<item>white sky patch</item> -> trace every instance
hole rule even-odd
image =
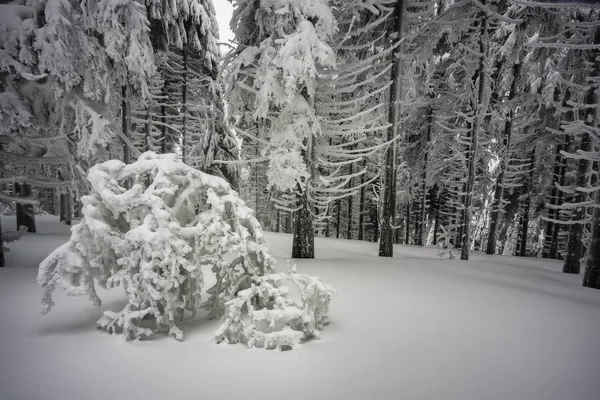
[[[231,3],[227,0],[213,0],[214,5],[216,14],[216,18],[219,25],[219,29],[220,41],[227,43],[232,39],[234,39],[234,35],[230,28],[230,23],[233,11],[233,7]],[[230,48],[226,46],[220,46],[223,53],[227,52]]]

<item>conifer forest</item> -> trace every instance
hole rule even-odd
[[[98,391],[89,398],[82,387],[63,387],[59,377],[36,374],[39,386],[53,391],[49,398],[19,377],[28,369],[24,338],[36,331],[42,363],[49,371],[59,367],[52,351],[68,354],[87,339],[104,350],[79,350],[91,357],[114,357],[144,348],[110,349],[108,335],[95,336],[95,327],[130,341],[174,337],[178,346],[159,341],[143,350],[168,359],[191,344],[220,362],[206,374],[229,374],[225,361],[240,375],[258,363],[280,379],[272,398],[286,398],[283,389],[293,387],[292,399],[552,399],[594,400],[600,391],[596,375],[600,369],[600,274],[600,2],[589,0],[0,0],[0,268],[0,331],[0,365],[10,358],[20,359],[14,372],[0,374],[0,399],[108,399]],[[308,379],[319,382],[328,362],[338,371],[354,364],[342,349],[359,344],[357,370],[312,387],[290,383],[274,359],[207,345],[208,341],[284,351],[303,346],[288,362],[296,368],[306,361],[320,364]],[[261,388],[252,393],[213,382],[201,398],[256,398]],[[372,378],[373,392],[357,380],[377,358],[402,374]],[[181,367],[172,377],[177,391],[160,395],[190,396],[182,379],[192,372]],[[117,398],[153,398],[146,389],[136,392],[123,382]],[[490,366],[491,382],[479,380],[478,362]],[[440,379],[432,360],[440,360],[451,377]],[[523,370],[523,381],[505,373],[516,365]],[[556,350],[559,338],[573,343],[571,350]],[[128,361],[128,369],[144,368],[141,361]],[[424,353],[403,346],[412,339]],[[260,368],[243,379],[260,379]],[[396,384],[408,391],[401,397]]]

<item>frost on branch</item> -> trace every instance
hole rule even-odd
[[[52,292],[58,284],[71,295],[88,295],[97,307],[102,303],[96,293],[96,284],[105,289],[121,286],[125,289],[128,301],[124,309],[118,312],[107,312],[98,322],[99,327],[111,333],[122,333],[127,340],[147,337],[157,332],[166,332],[181,340],[183,335],[176,322],[187,309],[193,315],[199,306],[203,279],[202,266],[209,266],[216,276],[216,284],[208,290],[206,306],[211,317],[220,317],[225,310],[224,305],[262,276],[273,272],[274,259],[270,255],[260,226],[251,211],[223,179],[200,172],[184,164],[173,154],[158,155],[148,151],[130,166],[115,160],[97,165],[90,170],[88,178],[92,187],[90,195],[83,197],[83,220],[73,228],[70,241],[50,254],[39,266],[38,281],[45,289],[43,313],[48,312],[53,307]]]
[[[283,350],[292,348],[302,341],[319,336],[320,332],[329,321],[327,314],[331,297],[337,294],[333,288],[325,284],[317,277],[297,273],[293,267],[289,274],[270,274],[256,278],[250,288],[240,291],[235,298],[226,303],[227,312],[224,322],[215,334],[217,342],[237,343],[241,342],[251,347],[257,347]],[[293,282],[300,294],[300,301],[294,300],[289,292],[287,282]]]

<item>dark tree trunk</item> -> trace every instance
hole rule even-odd
[[[559,182],[559,178],[562,167],[563,159],[561,152],[563,149],[563,144],[559,142],[556,146],[555,157],[553,172],[553,183],[550,198],[550,204],[551,206],[548,211],[548,216],[552,220],[547,221],[544,239],[544,245],[542,254],[542,258],[549,258],[553,247],[557,245],[553,240],[555,240],[554,233],[555,229],[558,229],[558,225],[553,220],[558,220],[558,212],[555,208],[558,204],[558,199],[560,191],[555,185]]]
[[[491,211],[490,225],[486,250],[487,254],[492,255],[495,253],[496,243],[496,234],[498,222],[501,212],[501,202],[503,195],[503,186],[504,174],[506,167],[506,162],[509,151],[511,140],[513,117],[514,119],[514,107],[511,107],[508,119],[505,123],[503,138],[503,151],[499,166],[499,172],[495,187],[493,201]],[[508,101],[513,100],[516,92],[516,88],[521,68],[520,64],[513,65],[513,79],[508,96]]]
[[[280,223],[281,213],[279,209],[277,209],[276,212],[276,233],[280,233]]]
[[[381,237],[379,245],[379,256],[386,257],[393,257],[394,230],[396,201],[396,178],[395,169],[397,153],[397,144],[395,140],[399,127],[399,101],[401,97],[401,86],[402,68],[400,56],[402,47],[400,44],[393,53],[393,61],[391,73],[392,83],[390,88],[388,122],[391,124],[387,132],[387,141],[391,143],[386,150],[385,157],[385,177],[383,191],[383,198],[381,224]],[[397,0],[394,12],[394,21],[393,32],[396,36],[395,40],[403,40],[403,26],[406,8],[405,0]]]
[[[427,186],[427,174],[428,168],[429,148],[431,140],[432,127],[433,123],[433,110],[431,106],[428,109],[427,122],[428,120],[425,148],[423,158],[423,168],[421,178],[421,192],[419,216],[418,225],[418,230],[416,240],[416,244],[423,247],[423,239],[426,222],[426,208]]]
[[[562,224],[555,224],[552,234],[551,242],[552,244],[549,251],[549,258],[554,259],[558,259],[558,248],[559,246],[558,239],[562,229]],[[559,182],[560,187],[565,185],[568,162],[566,158],[562,156],[562,164],[560,169]],[[564,198],[564,194],[561,189],[556,188],[558,194],[557,203],[555,204],[559,205],[563,204]],[[570,138],[566,137],[564,146],[565,150],[568,150],[570,145]],[[554,219],[558,221],[560,218],[560,210],[556,209],[554,212]]]
[[[341,221],[341,200],[337,198],[336,203],[336,238],[340,239]]]
[[[309,202],[309,196],[308,192],[310,180],[314,179],[315,175],[315,163],[314,165],[315,155],[314,138],[311,133],[305,140],[306,147],[303,155],[309,177],[309,182],[306,182],[305,188],[300,191],[301,195],[300,200],[300,208],[297,212],[296,222],[294,229],[292,252],[292,258],[314,258],[314,227],[312,210],[312,206]],[[305,89],[302,93],[308,103],[314,108],[314,99],[309,95]]]
[[[311,213],[308,205],[308,201],[306,195],[301,199],[301,208],[296,213],[296,222],[294,226],[294,231],[292,253],[292,258],[314,258],[314,234],[312,214]]]
[[[5,261],[4,248],[3,243],[2,228],[1,217],[0,220],[0,268],[5,266],[6,265]]]
[[[125,138],[131,139],[131,113],[130,104],[128,96],[128,90],[127,85],[122,85],[121,92],[122,90],[122,102],[121,106],[122,120],[122,132]],[[124,139],[123,144],[123,162],[127,164],[131,163],[131,155],[129,145]]]
[[[187,105],[188,89],[188,74],[187,55],[186,46],[184,45],[182,49],[183,70],[182,75],[183,82],[182,83],[182,103],[181,107],[182,119],[182,144],[181,148],[182,156],[182,160],[185,164],[187,160],[188,142],[188,131],[187,127],[188,123],[188,109]]]
[[[519,251],[517,255],[523,257],[527,256],[527,241],[528,233],[529,217],[531,202],[531,195],[533,179],[535,167],[535,150],[533,150],[530,159],[530,169],[526,184],[525,193],[525,197],[520,221],[521,225],[519,230],[520,234]]]
[[[435,212],[435,217],[433,235],[433,242],[432,242],[434,246],[437,245],[437,236],[439,227],[440,211],[440,207],[438,207]]]
[[[365,176],[364,172],[361,176],[360,202],[359,207],[359,224],[358,239],[363,241],[364,237],[364,218],[365,206],[364,201],[365,203],[365,188],[364,184],[365,180]],[[366,159],[363,162],[363,170],[366,165]]]
[[[596,206],[594,210],[592,221],[592,233],[590,243],[590,249],[587,261],[587,267],[584,275],[583,286],[600,289],[600,192],[596,192]]]
[[[475,171],[477,166],[478,156],[478,133],[480,126],[482,115],[486,113],[482,108],[484,104],[485,76],[484,63],[485,65],[487,38],[487,17],[482,13],[480,21],[481,25],[479,41],[479,64],[478,69],[474,77],[473,82],[478,82],[478,95],[476,101],[473,105],[474,113],[474,119],[467,140],[468,144],[467,155],[467,176],[464,207],[462,226],[461,245],[461,260],[469,260],[470,230],[471,211],[473,191],[475,182]],[[486,0],[480,2],[485,6]]]
[[[406,244],[410,244],[410,236],[411,216],[411,206],[410,201],[408,201],[406,207],[406,212],[405,225],[406,223],[405,232],[405,238],[404,243]]]
[[[59,218],[60,222],[63,222],[68,225],[71,225],[72,221],[71,214],[71,193],[60,193],[60,216]]]
[[[582,241],[584,226],[583,222],[586,217],[586,206],[582,204],[588,200],[590,196],[586,193],[577,191],[574,196],[573,202],[577,205],[572,214],[572,221],[576,222],[581,221],[570,225],[569,230],[569,234],[566,253],[563,268],[564,273],[578,274],[580,271],[580,259],[582,258],[584,249]],[[588,187],[589,179],[588,173],[590,166],[590,161],[582,158],[578,160],[577,171],[576,186],[582,188]],[[584,152],[589,152],[591,149],[591,140],[588,134],[584,134],[580,142],[580,149]]]
[[[25,203],[26,204],[17,203],[16,208],[16,230],[18,230],[20,226],[25,226],[28,228],[28,232],[35,233],[36,231],[35,214],[33,205]],[[31,186],[27,184],[20,184],[14,183],[15,191],[19,193],[21,197],[26,198],[30,197],[32,193]]]
[[[166,81],[161,89],[160,110],[160,119],[161,123],[160,127],[161,135],[161,153],[165,155],[168,151],[167,126],[166,128],[167,118],[166,107],[165,102],[167,98]]]
[[[351,193],[348,197],[347,221],[347,239],[352,239],[352,233],[353,225],[352,227],[353,217],[353,196]],[[349,166],[351,176],[353,173],[353,164],[352,162]],[[348,183],[348,187],[352,189],[352,179],[350,179]]]

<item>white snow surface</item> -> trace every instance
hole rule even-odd
[[[310,341],[289,352],[248,349],[241,345],[215,344],[212,337],[220,321],[208,321],[201,315],[181,325],[186,337],[182,343],[166,336],[154,340],[131,342],[95,329],[95,322],[106,309],[120,309],[126,302],[119,288],[110,292],[98,291],[104,302],[102,309],[94,308],[85,297],[69,298],[57,290],[55,310],[47,316],[40,315],[42,290],[36,283],[37,264],[55,248],[68,240],[68,226],[60,225],[56,217],[37,216],[38,234],[26,233],[20,241],[8,245],[7,268],[0,269],[0,400],[43,400],[170,399],[319,399],[536,400],[597,400],[600,387],[600,291],[580,287],[580,276],[561,274],[561,262],[472,253],[471,262],[439,259],[436,249],[396,245],[394,259],[378,258],[376,243],[316,238],[316,260],[295,260],[299,272],[317,275],[337,289],[339,296],[332,300],[330,313],[333,323],[322,332],[322,339]],[[283,272],[291,250],[291,235],[269,233],[267,238]],[[15,229],[14,217],[3,217],[2,226],[7,230]]]

